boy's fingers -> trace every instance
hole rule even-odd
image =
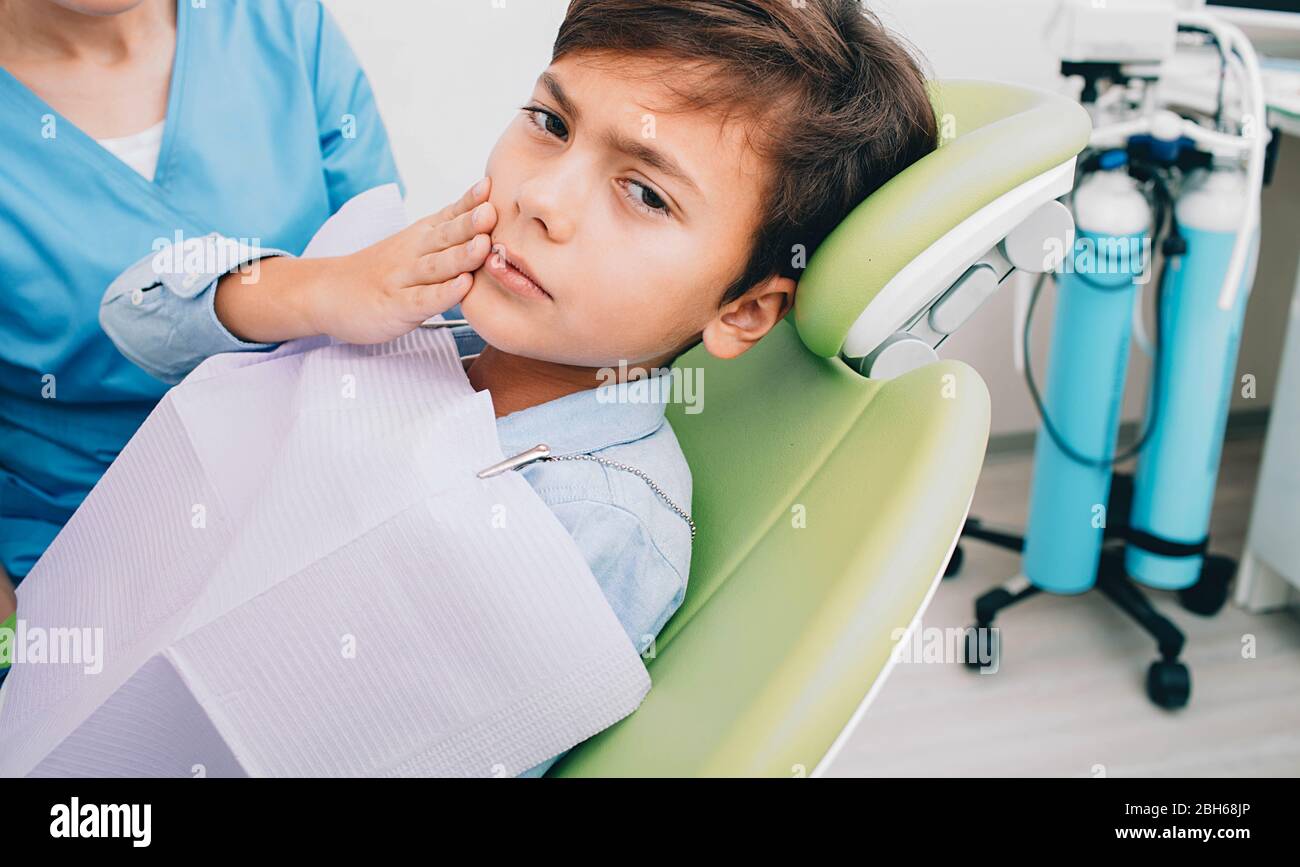
[[[431,317],[442,313],[461,302],[472,286],[473,278],[469,273],[462,273],[450,280],[439,283],[413,287],[412,301],[413,307],[410,321],[422,322]]]
[[[487,200],[491,182],[489,178],[483,178],[466,192],[460,199],[430,217],[426,218],[426,222],[436,225],[448,222],[469,211],[477,205]]]
[[[477,234],[465,242],[456,244],[423,256],[418,260],[413,280],[413,284],[437,284],[451,279],[460,273],[474,271],[483,265],[490,251],[490,237],[486,234]]]
[[[450,221],[434,227],[424,240],[423,251],[428,252],[438,252],[466,242],[478,234],[488,232],[495,227],[496,215],[494,207],[489,203],[483,203],[470,212],[461,215]]]

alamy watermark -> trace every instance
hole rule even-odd
[[[14,666],[26,664],[81,664],[85,674],[100,674],[103,668],[104,631],[102,627],[46,627],[29,625],[24,619],[18,618],[14,626],[0,626],[0,662],[8,661]]]
[[[995,626],[981,627],[924,627],[918,619],[911,629],[899,627],[891,631],[891,639],[895,642],[891,655],[894,662],[909,663],[953,664],[959,663],[978,668],[982,674],[995,674],[998,669],[1000,638],[999,628]]]
[[[1135,283],[1144,284],[1150,280],[1150,266],[1153,243],[1149,236],[1137,236],[1095,237],[1081,234],[1076,237],[1069,256],[1064,240],[1051,236],[1045,241],[1043,262],[1045,270],[1056,273],[1069,273],[1089,275],[1121,275],[1129,277]]]
[[[699,367],[647,368],[630,365],[624,360],[620,360],[618,367],[602,367],[596,372],[601,384],[597,390],[597,401],[603,403],[681,403],[686,414],[698,414],[703,408],[704,369]]]
[[[213,234],[200,237],[187,237],[178,229],[172,238],[160,237],[153,241],[152,269],[155,276],[181,276],[184,289],[194,288],[205,276],[210,280],[234,271],[241,274],[241,283],[250,284],[258,281],[263,250],[260,238],[228,238]]]
[[[118,804],[82,803],[77,796],[72,796],[69,803],[54,804],[50,810],[50,837],[55,838],[120,838],[131,839],[133,847],[140,848],[148,847],[151,842],[151,804],[122,803]]]

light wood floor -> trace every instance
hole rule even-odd
[[[1159,709],[1145,698],[1145,672],[1157,653],[1150,637],[1096,591],[1073,597],[1038,594],[999,615],[1002,649],[997,674],[981,675],[957,663],[898,663],[861,723],[830,768],[828,776],[1300,776],[1300,617],[1288,612],[1252,616],[1229,603],[1215,618],[1202,618],[1184,610],[1173,593],[1145,590],[1156,606],[1182,629],[1189,639],[1182,659],[1193,672],[1190,704],[1175,713]],[[1212,550],[1237,557],[1241,554],[1261,448],[1260,439],[1253,437],[1226,442],[1211,527]],[[973,622],[973,599],[1018,571],[1018,556],[974,541],[964,544],[966,558],[960,576],[942,583],[921,623],[925,627],[962,627]],[[1031,467],[1030,455],[991,458],[981,478],[971,513],[999,524],[1023,526]],[[1256,658],[1243,659],[1243,636],[1255,636]]]

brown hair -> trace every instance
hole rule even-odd
[[[724,292],[723,301],[730,301],[773,274],[798,278],[794,245],[802,245],[808,257],[850,210],[895,175],[936,147],[936,118],[916,59],[858,0],[571,0],[553,47],[552,62],[574,52],[643,54],[673,62],[673,70],[691,73],[689,87],[674,91],[686,108],[745,113],[750,146],[768,160],[771,178],[749,260],[741,276]]]

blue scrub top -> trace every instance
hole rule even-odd
[[[218,234],[299,254],[317,228],[350,197],[399,178],[368,82],[340,31],[317,0],[209,0],[200,8],[178,0],[176,48],[164,134],[154,181],[146,181],[0,67],[0,562],[15,580],[25,575],[168,388],[123,357],[98,325],[99,304],[105,289],[120,272],[164,241]]]

